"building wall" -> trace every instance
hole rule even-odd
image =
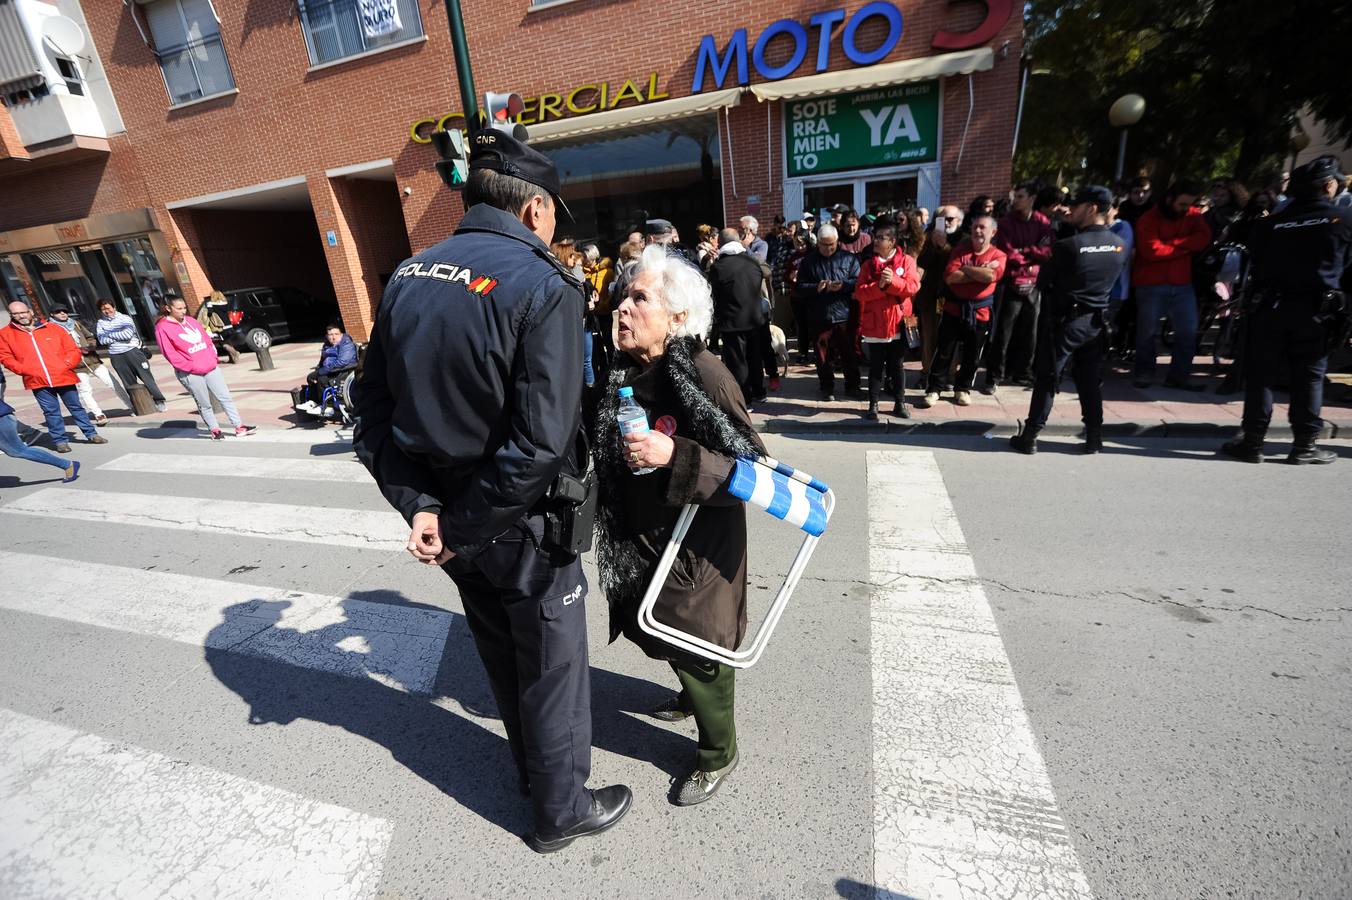
[[[223,210],[188,210],[197,235],[197,250],[213,289],[221,291],[259,286],[292,286],[322,298],[333,297],[332,284],[315,217],[310,211],[275,211],[267,213]]]
[[[311,70],[294,0],[215,4],[238,93],[171,110],[156,58],[142,41],[127,4],[85,1],[83,10],[128,132],[111,139],[112,153],[99,163],[49,168],[0,181],[0,231],[143,206],[178,232],[165,238],[181,251],[190,282],[181,286],[191,305],[213,286],[201,276],[218,266],[198,260],[186,218],[166,215],[165,203],[296,176],[307,178],[319,235],[331,229],[346,236],[337,248],[322,247],[343,312],[368,321],[384,261],[402,253],[403,244],[382,234],[401,218],[410,251],[422,250],[449,234],[463,211],[458,197],[445,189],[433,169],[434,149],[409,139],[411,123],[461,109],[443,0],[422,0],[423,41],[368,57]],[[713,33],[721,48],[735,27],[746,27],[751,43],[768,24],[783,17],[805,22],[815,13],[839,7],[853,14],[865,0],[748,0],[687,4],[676,15],[665,0],[582,0],[534,11],[525,0],[462,0],[478,90],[515,90],[528,96],[603,81],[613,84],[657,72],[660,89],[674,98],[689,95],[701,36]],[[966,111],[966,79],[950,78],[945,96],[943,195],[956,200],[1007,185],[1022,26],[1017,12],[991,46],[1010,45],[993,71],[976,74],[977,105],[960,172],[956,166],[956,149]],[[726,156],[723,167],[726,213],[732,219],[744,212],[748,195],[760,196],[760,218],[768,222],[782,207],[779,104],[771,104],[774,159],[766,158],[765,108],[749,96],[729,117],[737,180],[736,197]],[[904,37],[885,61],[931,55],[930,38],[942,24],[961,31],[980,19],[984,4],[926,0],[898,0],[905,17]],[[388,158],[394,161],[397,194],[377,201],[367,188],[323,174],[329,169]],[[839,25],[831,41],[828,70],[853,68],[841,49]],[[883,24],[875,20],[860,31],[860,46],[871,46]],[[812,74],[815,40],[795,75]],[[770,46],[772,64],[788,52],[778,41]],[[358,336],[365,336],[366,321],[347,323]],[[373,201],[379,210],[368,219],[359,212]]]

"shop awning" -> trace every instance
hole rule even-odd
[[[28,88],[44,82],[41,67],[19,14],[16,3],[6,0],[0,0],[0,86],[7,92]]]
[[[614,129],[662,122],[714,111],[739,104],[743,90],[740,86],[716,91],[649,103],[527,126],[531,143],[573,138]]]
[[[995,55],[990,47],[975,49],[854,69],[850,69],[753,85],[749,89],[760,101],[789,99],[894,85],[992,69]]]

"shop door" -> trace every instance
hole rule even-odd
[[[881,208],[901,209],[910,206],[918,205],[918,177],[914,174],[900,177],[865,181],[863,185],[864,201],[860,209],[869,212]]]

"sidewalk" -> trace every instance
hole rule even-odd
[[[931,429],[953,434],[1012,433],[1027,414],[1030,390],[1004,385],[994,397],[972,392],[970,407],[958,407],[947,394],[930,410],[912,408],[911,420],[887,416],[892,401],[885,397],[879,422],[863,420],[864,402],[843,399],[843,382],[837,376],[837,402],[820,401],[814,368],[791,364],[779,390],[754,407],[752,417],[759,431],[778,433],[903,433]],[[1156,387],[1142,391],[1131,386],[1129,373],[1110,369],[1105,380],[1105,433],[1111,436],[1160,437],[1227,436],[1239,428],[1243,395],[1216,396],[1217,376],[1201,376],[1208,390],[1196,393]],[[259,372],[253,354],[244,354],[238,364],[222,364],[222,370],[244,422],[266,428],[337,428],[292,410],[289,390],[301,384],[319,358],[319,344],[306,342],[273,347],[274,371]],[[134,418],[102,384],[96,384],[96,395],[113,425],[196,427],[201,423],[194,404],[160,355],[151,360],[153,372],[168,401],[168,411]],[[1352,374],[1334,374],[1325,398],[1326,437],[1352,437]],[[1045,434],[1078,434],[1081,429],[1078,401],[1072,389],[1059,393]],[[7,398],[24,422],[41,427],[41,416],[31,395],[13,378]],[[1277,439],[1289,434],[1285,402],[1277,402],[1270,434]],[[918,364],[907,365],[908,401],[918,400]]]

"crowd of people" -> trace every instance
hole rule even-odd
[[[1056,241],[1075,233],[1065,188],[1027,181],[1000,197],[980,195],[964,206],[877,208],[865,214],[839,203],[821,223],[811,210],[792,222],[778,216],[767,230],[751,215],[723,229],[701,223],[688,247],[670,221],[652,218],[630,232],[613,260],[592,243],[577,246],[566,237],[553,245],[554,252],[585,285],[589,295],[586,325],[586,385],[604,384],[602,371],[614,347],[612,311],[625,294],[629,275],[646,245],[661,244],[698,265],[710,282],[716,309],[709,342],[735,377],[749,407],[777,391],[788,356],[772,310],[787,302],[798,364],[815,365],[822,400],[837,400],[837,374],[843,378],[843,396],[866,403],[863,416],[877,419],[883,393],[893,398],[892,415],[910,419],[912,406],[927,409],[946,397],[959,406],[971,405],[974,390],[991,396],[1007,385],[1032,388],[1043,296],[1038,277]],[[1252,225],[1289,202],[1284,178],[1252,193],[1235,178],[1216,178],[1207,187],[1181,180],[1160,191],[1146,176],[1121,184],[1106,217],[1108,229],[1124,242],[1129,261],[1111,290],[1107,315],[1112,355],[1138,389],[1205,390],[1193,366],[1207,328],[1231,310],[1242,280]],[[1242,385],[1242,366],[1237,362],[1221,371],[1216,393],[1233,394]],[[903,363],[920,362],[915,403],[908,403]],[[1162,341],[1168,345],[1169,364],[1162,380],[1155,373]],[[1242,343],[1232,335],[1218,351],[1238,359]],[[1352,184],[1345,183],[1333,202],[1352,207]]]

